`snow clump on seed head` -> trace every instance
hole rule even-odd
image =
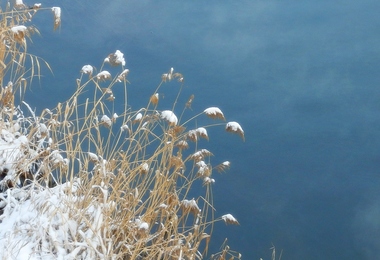
[[[117,50],[115,51],[117,52],[109,54],[107,58],[105,58],[104,62],[108,63],[112,66],[116,66],[120,65],[125,66],[126,62],[125,63],[124,55],[121,51]]]
[[[224,114],[222,112],[218,107],[210,107],[206,109],[205,108],[204,112],[207,116],[214,119],[218,119],[225,120]]]
[[[178,121],[177,117],[172,111],[168,110],[165,110],[161,112],[161,118],[166,120],[167,121],[172,125],[177,125]]]
[[[91,76],[93,72],[93,67],[90,65],[84,65],[81,70],[81,73],[90,75]]]
[[[235,122],[228,122],[226,125],[226,131],[229,132],[238,134],[243,140],[245,139],[244,134],[244,132],[242,128],[239,123]]]

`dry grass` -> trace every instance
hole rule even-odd
[[[158,93],[166,81],[177,80],[181,90],[185,78],[172,68],[161,76],[161,82],[147,99],[144,108],[134,111],[127,106],[127,77],[129,70],[124,69],[119,52],[111,53],[100,67],[99,74],[93,75],[92,66],[84,66],[77,81],[77,89],[69,99],[52,109],[44,109],[40,115],[35,115],[33,109],[22,101],[27,86],[34,77],[38,77],[42,60],[27,53],[27,37],[38,30],[32,27],[18,27],[31,19],[40,8],[28,8],[20,6],[1,11],[0,74],[1,91],[0,96],[0,127],[16,139],[24,138],[19,152],[14,154],[12,165],[4,162],[1,166],[0,190],[21,188],[33,198],[33,192],[52,192],[58,189],[63,207],[53,207],[47,202],[35,202],[42,212],[64,217],[66,225],[75,221],[76,229],[66,233],[67,238],[58,245],[54,243],[48,246],[51,254],[58,254],[61,248],[71,252],[72,259],[202,259],[207,255],[214,222],[223,220],[228,224],[239,224],[235,218],[216,217],[212,199],[212,153],[199,147],[198,138],[208,139],[207,129],[210,125],[187,131],[186,125],[196,117],[207,115],[215,119],[226,119],[219,109],[212,108],[187,120],[175,117],[175,111],[180,110],[174,102],[171,110],[162,111],[157,109],[160,102]],[[231,250],[224,244],[221,252],[210,256],[214,259],[240,259],[240,254]],[[116,114],[113,102],[115,98],[124,100],[125,106],[120,114]],[[60,26],[60,10],[54,9],[54,29]],[[120,70],[115,76],[103,69],[110,65],[118,66]],[[244,137],[244,132],[234,125],[225,129]],[[229,161],[215,166],[216,171],[226,171],[229,167]],[[124,88],[124,97],[117,97],[113,92],[113,87]],[[183,106],[183,110],[191,108],[192,97]],[[196,197],[189,197],[195,190],[204,192]],[[215,126],[226,123],[211,123]]]

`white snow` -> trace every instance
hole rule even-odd
[[[221,217],[227,225],[228,224],[232,224],[237,225],[240,223],[236,220],[235,216],[234,218],[231,214],[226,214]]]
[[[177,144],[176,142],[176,146],[180,148],[181,149],[187,149],[189,147],[188,143],[184,140],[180,140]]]
[[[195,214],[197,214],[201,212],[201,210],[198,206],[196,201],[193,199],[189,200],[185,199],[181,201],[181,206],[186,212],[187,210]]]
[[[89,159],[90,161],[95,163],[99,162],[99,159],[97,155],[93,153],[89,152],[88,151]]]
[[[110,118],[106,115],[103,115],[100,121],[102,124],[109,128],[110,127],[112,126],[112,122]]]
[[[56,17],[60,17],[61,15],[61,8],[59,7],[52,7],[51,9],[55,15]]]
[[[209,177],[205,177],[203,180],[204,185],[208,185],[216,182],[215,181],[214,179]]]
[[[125,66],[126,62],[125,64],[124,54],[121,51],[117,50],[116,51],[116,52],[111,54],[106,58],[105,58],[104,62],[110,63],[112,66],[116,66],[120,65]]]
[[[221,110],[217,107],[210,107],[206,109],[205,108],[204,113],[207,115],[212,118],[217,118],[225,120],[224,119],[224,115]]]
[[[0,218],[0,245],[7,245],[5,246],[0,246],[0,259],[30,259],[34,260],[41,259],[97,259],[102,258],[103,254],[96,249],[103,245],[105,241],[101,241],[101,236],[99,236],[103,219],[103,209],[110,205],[104,205],[100,202],[95,202],[84,212],[77,208],[69,206],[82,199],[76,195],[77,185],[81,182],[78,178],[73,184],[69,183],[59,185],[51,189],[44,189],[36,186],[27,190],[16,188],[7,190],[7,197],[0,197],[6,204],[4,211]],[[142,223],[142,228],[146,228],[146,225]],[[16,194],[22,192],[21,196]],[[74,218],[70,216],[78,216]]]
[[[115,121],[116,121],[117,117],[118,119],[118,114],[116,113],[114,113],[112,117],[112,120]]]
[[[52,164],[55,166],[61,165],[65,163],[65,161],[63,157],[59,152],[59,151],[56,150],[52,152],[50,156],[51,158]]]
[[[124,69],[122,73],[121,72],[120,76],[124,76],[123,77],[128,75],[129,71],[129,69]]]
[[[52,7],[51,9],[54,14],[55,21],[55,25],[59,26],[58,25],[60,24],[61,20],[61,8],[59,7]]]
[[[142,113],[138,113],[135,117],[134,121],[137,122],[141,120],[143,116]]]
[[[199,161],[203,159],[205,157],[212,156],[213,154],[209,151],[206,149],[202,149],[198,151],[191,155],[191,159],[194,159],[195,161]]]
[[[173,125],[177,125],[178,121],[177,117],[172,111],[168,110],[165,110],[161,112],[161,118],[166,120],[167,121],[171,124]]]
[[[24,6],[23,0],[15,0],[15,6]]]
[[[149,224],[146,222],[141,222],[138,227],[139,229],[144,231],[148,231],[149,227]]]
[[[230,130],[235,132],[239,131],[244,132],[239,123],[235,122],[228,122],[226,126],[226,129],[230,129]]]
[[[223,165],[225,166],[228,167],[230,166],[230,162],[228,161],[226,161],[221,164]]]
[[[2,180],[0,180],[0,189],[6,185],[5,181],[9,180],[16,181],[16,171],[15,173],[17,161],[23,156],[24,148],[28,141],[27,137],[23,135],[17,138],[15,136],[12,132],[10,132],[5,129],[1,129],[0,134],[1,138],[0,139],[0,170],[2,171],[7,170],[7,176]]]
[[[200,161],[196,163],[196,165],[199,169],[197,173],[197,174],[201,176],[205,176],[209,175],[210,171],[210,170],[207,164],[203,161]]]
[[[23,25],[17,25],[19,26],[15,26],[11,28],[11,31],[16,34],[21,33],[19,32],[25,33],[23,32],[27,31],[27,27]]]
[[[129,69],[124,69],[122,73],[117,77],[117,81],[120,82],[122,82],[124,79],[125,81],[125,79],[129,72]]]
[[[81,73],[86,74],[92,75],[93,71],[93,67],[90,65],[84,65],[81,70]]]
[[[97,77],[98,80],[106,80],[111,79],[111,74],[107,71],[102,71],[98,73],[96,77]]]
[[[141,173],[148,173],[149,169],[149,167],[148,163],[145,162],[140,165]]]
[[[201,137],[204,138],[208,139],[208,136],[207,131],[204,127],[200,127],[196,129],[197,134]]]
[[[121,126],[121,131],[129,131],[129,129],[128,125],[124,124],[125,125]]]
[[[190,140],[194,142],[196,142],[198,140],[197,135],[197,131],[195,130],[189,130],[187,135]]]
[[[242,128],[239,123],[232,121],[233,122],[229,122],[226,124],[226,128],[225,128],[227,132],[230,132],[235,133],[241,136],[244,141],[244,132]]]

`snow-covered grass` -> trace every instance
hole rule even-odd
[[[51,9],[54,14],[53,28],[60,26],[61,13],[58,7],[44,9],[38,4],[31,8],[25,6],[22,1],[16,1],[16,6],[0,12],[2,20],[0,54],[0,259],[204,259],[208,254],[211,259],[240,258],[240,254],[223,245],[221,252],[210,256],[208,252],[208,245],[212,235],[213,224],[217,221],[223,221],[227,224],[240,224],[231,214],[215,217],[211,186],[215,184],[214,168],[219,172],[226,171],[231,164],[227,161],[212,167],[211,151],[201,147],[200,138],[209,139],[207,129],[212,126],[223,126],[227,131],[239,134],[244,140],[244,132],[236,121],[225,124],[223,112],[217,107],[209,108],[190,119],[182,118],[183,110],[188,109],[194,96],[180,109],[174,104],[160,104],[160,92],[165,82],[176,80],[182,89],[184,77],[172,68],[161,76],[159,86],[142,102],[147,104],[135,111],[127,105],[127,89],[129,69],[125,68],[124,54],[119,50],[106,56],[98,72],[93,75],[95,66],[85,64],[82,69],[78,69],[77,89],[69,99],[53,108],[40,108],[40,113],[35,112],[33,105],[22,101],[32,78],[38,76],[42,61],[27,53],[27,39],[36,29],[25,25],[38,12]],[[199,116],[210,116],[210,124],[186,131],[187,123]],[[125,105],[121,110],[112,104],[115,99],[124,100]],[[113,86],[124,89],[124,95],[120,97],[114,94]],[[30,68],[25,67],[26,58],[32,60]],[[194,190],[203,192],[193,198]]]

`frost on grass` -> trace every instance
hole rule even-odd
[[[201,211],[201,210],[198,206],[197,202],[193,199],[189,200],[186,199],[181,202],[181,207],[184,212],[189,212],[195,215],[199,214]]]
[[[177,117],[172,111],[168,110],[165,110],[161,112],[161,118],[169,122],[169,124],[173,125],[177,125],[178,121]]]
[[[13,26],[11,29],[12,32],[16,34],[23,33],[25,33],[27,31],[27,27],[23,25],[19,25],[17,26]]]
[[[101,118],[100,123],[109,128],[112,126],[112,121],[107,115],[103,115]]]
[[[23,0],[15,0],[15,7],[24,7],[25,5],[24,6]]]
[[[207,132],[207,131],[204,127],[200,127],[196,129],[196,133],[201,137],[208,140],[209,138]]]
[[[120,129],[121,129],[121,132],[127,131],[128,133],[130,131],[129,126],[127,124],[123,124],[125,125],[122,125]]]
[[[226,124],[226,128],[225,128],[227,132],[229,132],[237,134],[244,140],[245,139],[244,134],[244,132],[242,128],[239,123],[235,122],[229,122]]]
[[[93,72],[93,67],[90,65],[84,65],[81,70],[81,73],[90,75],[91,76]]]
[[[89,152],[88,154],[89,158],[89,162],[90,161],[94,163],[98,163],[99,161],[99,159],[97,155],[93,153]]]
[[[210,117],[210,118],[217,119],[225,120],[224,114],[222,112],[218,107],[210,107],[206,109],[205,108],[204,112],[206,115]]]
[[[198,135],[196,130],[189,130],[187,134],[187,138],[193,142],[196,142],[198,139]]]
[[[189,148],[189,144],[184,140],[181,140],[176,143],[176,147],[177,147],[182,150],[188,149]]]
[[[23,42],[23,41],[27,35],[28,31],[27,27],[23,25],[19,25],[11,28],[11,30],[13,34],[13,36],[17,42]]]
[[[201,149],[190,156],[191,159],[196,161],[197,162],[198,162],[204,159],[205,158],[213,155],[209,150],[205,149]]]
[[[107,71],[102,71],[100,72],[96,75],[96,78],[101,81],[110,80],[111,80],[111,74]]]
[[[125,66],[125,62],[124,55],[121,51],[117,50],[115,51],[117,52],[109,54],[107,58],[105,58],[104,62],[108,63],[112,66],[118,66],[120,65]]]
[[[209,167],[204,161],[200,161],[196,163],[196,165],[198,168],[197,176],[198,175],[202,177],[209,177],[211,172]]]
[[[76,203],[84,199],[77,196],[78,186],[80,186],[80,180],[76,180],[76,182],[63,184],[51,189],[43,189],[37,186],[30,190],[16,188],[9,191],[6,197],[2,200],[6,205],[0,218],[0,245],[7,245],[6,247],[0,246],[0,259],[89,259],[104,258],[103,254],[97,250],[102,246],[101,233],[107,230],[102,230],[102,226],[104,210],[112,205],[96,202],[86,209],[82,209],[74,207]]]
[[[112,122],[115,122],[119,116],[118,115],[117,113],[114,113],[112,117]]]
[[[129,73],[129,69],[124,69],[122,73],[120,73],[120,74],[117,78],[117,82],[121,82],[125,81],[127,76]]]
[[[228,161],[226,161],[216,166],[215,169],[219,172],[224,172],[230,168],[230,162]]]
[[[54,30],[55,30],[60,26],[61,22],[61,8],[59,7],[52,7],[52,9],[51,9],[54,15]]]
[[[209,185],[213,183],[215,183],[215,179],[211,178],[206,176],[203,180],[203,184],[205,185]]]
[[[192,141],[195,142],[198,140],[198,137],[205,138],[203,139],[209,140],[209,137],[206,128],[202,127],[200,127],[194,130],[189,130],[187,134],[187,138]]]
[[[227,224],[238,225],[239,225],[239,223],[236,219],[235,217],[234,217],[230,214],[226,214],[222,216],[223,221]]]
[[[26,148],[28,141],[27,137],[23,135],[19,136],[14,134],[13,131],[9,131],[5,129],[1,129],[0,136],[1,136],[0,141],[0,192],[9,188],[13,187],[17,180],[17,161],[24,157],[23,153],[29,151]]]
[[[36,10],[40,8],[41,8],[42,4],[40,3],[36,3],[33,5],[33,9]]]
[[[174,69],[173,67],[168,71],[170,72],[162,74],[161,78],[163,82],[170,81],[171,81],[171,80],[176,78],[178,81],[179,82],[183,83],[184,81],[183,75],[180,73],[174,73]]]
[[[148,173],[149,169],[149,167],[148,163],[145,162],[141,164],[140,167],[140,173],[144,174]]]
[[[134,119],[133,122],[133,123],[137,123],[141,121],[143,117],[142,113],[137,113],[137,114]]]

